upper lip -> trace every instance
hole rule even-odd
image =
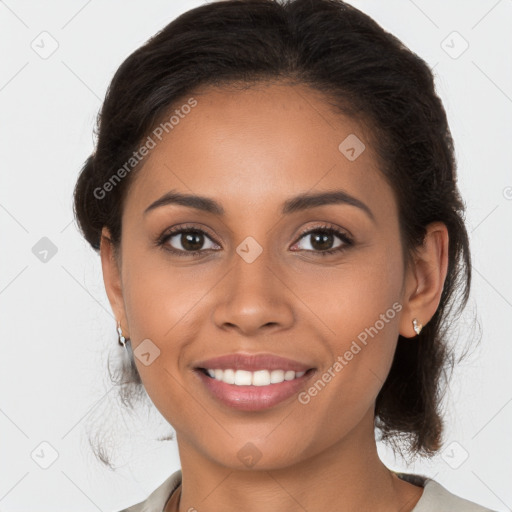
[[[210,369],[228,369],[254,371],[266,369],[271,370],[281,369],[287,371],[292,370],[297,372],[306,371],[314,367],[309,365],[290,359],[270,354],[254,354],[232,353],[229,354],[197,362],[194,366],[197,368]]]

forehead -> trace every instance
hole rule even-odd
[[[206,87],[183,99],[184,106],[191,97],[197,102],[193,108],[187,108],[180,112],[180,103],[174,106],[166,120],[175,113],[172,126],[160,131],[160,138],[150,134],[155,144],[146,157],[143,166],[137,173],[128,194],[127,201],[141,211],[150,203],[171,189],[188,193],[213,197],[224,206],[227,215],[236,215],[244,209],[281,204],[289,197],[310,191],[343,189],[367,203],[384,209],[393,207],[392,193],[379,169],[369,131],[362,122],[335,112],[322,95],[306,86],[273,84],[253,86],[242,90]]]

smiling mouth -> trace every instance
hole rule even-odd
[[[316,372],[316,368],[310,368],[304,371],[297,371],[278,369],[269,370],[259,369],[255,371],[227,369],[211,369],[196,367],[195,373],[211,398],[229,408],[235,410],[249,412],[254,412],[271,409],[279,404],[287,402],[308,385]]]

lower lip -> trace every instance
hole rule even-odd
[[[254,411],[266,409],[274,406],[289,398],[298,392],[315,372],[314,370],[310,370],[300,377],[289,381],[263,386],[238,386],[233,384],[229,384],[215,379],[208,376],[200,370],[195,370],[202,381],[213,396],[226,405],[239,410],[250,411]]]

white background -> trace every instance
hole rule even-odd
[[[26,2],[11,0],[0,2],[0,41],[3,59],[0,67],[1,157],[0,213],[2,250],[0,277],[1,398],[0,403],[0,509],[4,511],[115,511],[142,500],[179,466],[175,442],[158,442],[151,439],[169,430],[157,411],[149,421],[122,419],[110,397],[105,365],[106,351],[117,344],[115,325],[103,287],[99,258],[78,234],[72,215],[72,192],[79,169],[92,150],[94,121],[110,79],[123,60],[146,40],[182,12],[203,3],[198,1],[151,0],[146,2],[110,0]],[[461,321],[460,344],[481,335],[481,342],[457,368],[446,404],[447,433],[444,451],[432,460],[408,466],[382,445],[378,449],[389,468],[430,475],[454,493],[498,511],[512,510],[511,428],[512,418],[512,291],[512,171],[512,32],[512,1],[357,0],[351,3],[370,15],[428,62],[435,72],[437,89],[445,105],[456,146],[460,189],[466,204],[473,259],[473,290],[469,308]],[[119,468],[116,473],[104,469],[93,457],[86,441],[85,425],[95,415],[107,421],[100,426],[117,439]],[[58,252],[43,264],[31,250],[42,237],[49,237]],[[40,44],[43,30],[59,43],[55,53],[43,60],[30,45]],[[35,449],[41,460],[52,453],[45,440],[59,455],[49,469],[42,469],[30,455]],[[470,46],[456,59],[445,51],[447,44],[456,52],[462,43],[452,32],[457,31]]]

